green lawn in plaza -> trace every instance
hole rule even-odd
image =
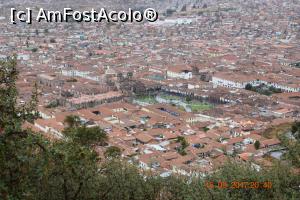
[[[151,104],[157,103],[157,100],[156,102],[155,97],[151,96],[140,96],[135,99],[138,101],[143,102]]]
[[[206,103],[194,102],[190,102],[189,105],[192,111],[194,112],[198,112],[208,110],[213,108],[213,105]]]

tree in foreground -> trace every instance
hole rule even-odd
[[[84,125],[82,126],[67,128],[62,132],[66,135],[66,136],[74,142],[79,144],[88,146],[92,145],[96,145],[105,146],[107,143],[108,138],[104,130],[99,127],[95,126],[96,127],[88,127]]]
[[[115,146],[112,146],[108,147],[104,154],[106,158],[119,158],[121,156],[121,152],[122,153],[120,148]]]

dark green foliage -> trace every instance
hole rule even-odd
[[[81,121],[79,117],[78,116],[70,115],[66,117],[64,121],[64,122],[67,126],[69,128],[75,128],[80,126],[81,125]]]
[[[294,125],[292,125],[291,131],[294,135],[298,130],[298,128],[295,123]]]
[[[195,179],[193,180],[188,179],[190,178],[184,177],[178,177],[174,176],[165,179],[162,181],[164,186],[162,189],[161,194],[161,200],[193,200],[210,199],[207,192],[205,192],[206,189],[204,185],[202,180]]]
[[[273,168],[268,170],[262,169],[259,171],[254,170],[254,168],[249,165],[234,163],[227,163],[221,170],[209,177],[208,177],[207,181],[211,181],[215,183],[215,187],[212,189],[210,189],[211,195],[216,199],[254,199],[252,200],[261,199],[298,199],[300,196],[299,189],[297,189],[297,185],[299,185],[300,181],[297,175],[291,173],[289,167],[281,164],[276,164]],[[262,183],[258,189],[250,188],[233,188],[237,185],[233,182],[256,182],[260,183],[271,182],[273,187],[269,188],[264,188]],[[218,182],[222,182],[227,183],[228,187],[226,188],[219,189]]]
[[[99,191],[101,199],[105,199],[116,200],[123,199],[127,200],[131,199],[136,200],[143,200],[145,199],[154,200],[158,198],[161,187],[161,183],[160,178],[155,177],[150,175],[146,178],[140,175],[138,170],[134,166],[117,161],[113,161],[103,165],[103,172],[101,176],[100,183]]]
[[[193,99],[189,96],[187,96],[185,100],[187,101],[185,102],[191,102],[192,100]]]
[[[178,150],[177,150],[179,154],[183,156],[187,155],[187,153],[184,148],[180,147],[179,146]]]
[[[300,121],[295,121],[297,122],[294,122],[292,126],[291,131],[296,140],[298,140],[299,142],[300,138]]]
[[[177,139],[177,143],[178,141],[181,145],[183,149],[187,148],[189,145],[185,138],[181,136],[180,135]]]
[[[203,127],[203,131],[206,132],[210,130],[208,127]]]
[[[294,141],[296,142],[291,142],[288,146],[288,151],[285,155],[287,160],[291,162],[292,165],[299,168],[300,166],[300,142],[298,141]]]
[[[300,62],[294,62],[296,63],[292,63],[291,66],[296,68],[300,68]]]
[[[71,128],[67,128],[64,132],[65,135],[74,142],[83,145],[97,145],[104,146],[106,143],[108,138],[105,132],[99,127],[94,127],[78,126],[80,127]]]
[[[286,135],[281,135],[280,138],[282,145],[286,147],[288,150],[284,155],[285,160],[289,162],[293,166],[299,168],[300,166],[300,127],[300,123],[299,121],[295,121],[292,125],[291,129],[292,135],[294,138],[287,137]]]
[[[6,61],[0,61],[0,120],[0,134],[2,129],[5,129],[6,132],[12,132],[17,130],[20,131],[20,127],[21,123],[25,120],[31,121],[37,117],[37,112],[33,112],[33,111],[37,104],[37,86],[35,85],[31,100],[25,105],[21,106],[17,106],[16,104],[18,92],[17,93],[16,82],[18,74],[16,68],[16,56],[10,58]]]
[[[282,92],[281,89],[278,89],[273,86],[268,86],[264,84],[262,84],[258,86],[252,86],[252,85],[248,83],[247,85],[246,83],[245,89],[248,90],[252,91],[268,96],[272,95],[274,93],[280,93]]]
[[[257,141],[255,141],[254,146],[257,151],[260,147],[260,143],[257,139]]]
[[[55,100],[51,102],[46,106],[44,107],[48,108],[54,108],[59,106],[59,101],[57,100]]]
[[[133,76],[133,73],[132,72],[128,72],[127,75],[127,76],[130,80]]]
[[[58,142],[48,147],[48,151],[43,155],[41,155],[40,161],[44,165],[37,164],[34,172],[31,178],[34,182],[31,188],[35,190],[34,199],[43,199],[47,196],[47,199],[81,199],[92,198],[96,199],[96,194],[95,181],[97,181],[96,176],[98,172],[97,160],[98,162],[97,154],[89,148],[70,142]]]
[[[38,48],[34,47],[34,49],[33,47],[31,51],[34,53],[38,51]]]
[[[112,146],[108,147],[104,154],[106,158],[118,158],[120,157],[122,152],[121,153],[121,149],[115,146]]]
[[[252,90],[252,88],[253,88],[251,84],[247,83],[249,84],[246,84],[245,89],[248,90]]]
[[[282,93],[281,89],[275,88],[274,86],[270,86],[272,87],[269,87],[269,90],[273,93]]]
[[[183,156],[187,154],[185,150],[189,145],[189,144],[183,136],[178,136],[177,139],[177,143],[180,143],[181,145],[177,150],[179,154],[181,154]]]

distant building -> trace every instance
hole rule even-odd
[[[192,71],[189,69],[187,69],[183,66],[171,66],[173,67],[169,67],[167,71],[167,77],[169,78],[186,79],[191,79],[192,77]]]
[[[49,87],[53,87],[62,86],[64,83],[64,81],[56,77],[55,75],[53,76],[46,74],[39,74],[38,76],[37,74],[37,79],[39,84]]]
[[[109,92],[107,93],[95,95],[82,95],[81,97],[68,99],[67,101],[69,105],[73,108],[78,109],[91,107],[105,103],[108,103],[117,101],[121,100],[123,96],[122,93],[118,92]]]

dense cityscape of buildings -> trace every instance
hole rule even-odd
[[[229,159],[252,163],[257,168],[272,165],[271,159],[279,159],[284,150],[276,136],[269,136],[264,133],[272,127],[298,120],[300,116],[300,1],[267,0],[261,1],[219,1],[189,1],[163,9],[157,8],[161,13],[158,21],[151,23],[36,23],[28,25],[22,23],[14,24],[8,23],[9,15],[0,16],[0,60],[16,54],[18,59],[19,79],[17,83],[20,95],[19,104],[29,100],[34,84],[38,82],[39,94],[39,104],[38,109],[41,118],[26,126],[52,139],[63,139],[64,120],[67,115],[77,115],[86,126],[99,126],[105,130],[109,138],[108,146],[116,146],[122,150],[122,158],[136,164],[141,168],[158,172],[162,176],[167,176],[173,173],[188,175],[204,176],[219,168]],[[100,157],[107,147],[96,147]],[[0,3],[0,10],[6,9],[6,5]]]

